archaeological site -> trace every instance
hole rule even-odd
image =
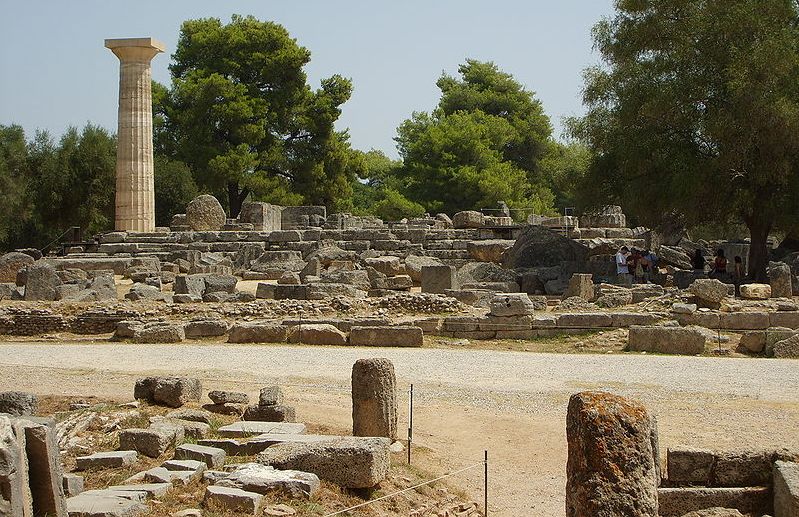
[[[15,124],[0,127],[0,517],[551,517],[799,517],[799,132],[799,5],[786,0],[640,3],[617,0],[589,8],[579,29],[600,61],[579,80],[580,63],[569,63],[583,93],[559,128],[528,85],[491,63],[468,58],[455,75],[440,75],[441,103],[390,127],[398,151],[359,151],[379,111],[351,120],[353,135],[338,118],[356,86],[384,73],[376,67],[321,79],[305,68],[311,56],[274,17],[312,41],[307,26],[287,21],[298,6],[252,16],[235,15],[206,1],[163,7],[163,25],[137,14],[113,27],[167,29],[164,42],[150,37],[89,39],[85,56],[103,89],[117,79],[116,119],[99,87],[85,85],[103,109],[101,125],[67,129],[60,141]],[[490,21],[503,7],[457,5],[458,13],[517,40],[533,29]],[[22,87],[0,92],[20,102],[1,116],[26,121]],[[25,22],[13,29],[19,40],[56,38]],[[343,15],[329,6],[297,19],[334,23]],[[382,109],[419,100],[385,90]],[[389,40],[396,24],[369,17]],[[419,68],[435,55],[410,49]],[[88,7],[76,6],[61,17],[90,16]],[[454,29],[427,6],[443,33]],[[568,8],[539,5],[548,18]],[[32,7],[7,8],[26,20]],[[536,16],[515,5],[526,25]],[[396,23],[412,10],[397,6]],[[549,35],[554,47],[568,37]]]

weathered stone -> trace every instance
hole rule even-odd
[[[760,353],[764,351],[766,343],[766,336],[765,332],[754,331],[752,332],[746,332],[742,334],[740,339],[739,348],[747,352],[756,353]]]
[[[262,512],[263,496],[254,492],[250,492],[236,488],[232,488],[214,485],[206,487],[204,499],[204,505],[222,510],[226,510],[248,514],[256,516]]]
[[[526,293],[505,293],[496,295],[490,300],[490,315],[503,317],[512,316],[531,315],[535,313],[535,306]]]
[[[704,351],[706,338],[702,333],[694,329],[678,327],[650,326],[633,326],[629,328],[628,351],[642,351],[654,353],[695,355],[700,354]]]
[[[142,283],[134,283],[124,297],[126,300],[137,301],[147,300],[152,301],[167,301],[171,300],[171,295],[162,292],[159,288]]]
[[[771,296],[779,298],[792,298],[793,294],[793,286],[792,284],[793,276],[789,265],[784,263],[771,263],[768,269],[769,281],[771,288]]]
[[[136,462],[138,456],[136,450],[122,450],[118,451],[99,452],[88,456],[76,457],[76,468],[79,470],[105,468],[116,468],[130,465]]]
[[[434,257],[414,255],[409,255],[404,259],[405,271],[412,279],[416,283],[421,283],[422,279],[422,268],[425,266],[437,266],[442,265],[440,260]]]
[[[27,280],[25,286],[25,292],[24,299],[27,301],[52,301],[56,299],[56,287],[63,284],[54,267],[48,264],[39,262],[31,265],[27,267]]]
[[[557,321],[557,327],[564,328],[574,328],[589,329],[605,327],[611,327],[613,323],[611,315],[607,313],[601,313],[596,312],[592,313],[569,313],[559,314]]]
[[[193,231],[214,231],[221,230],[225,224],[227,218],[224,210],[218,200],[213,196],[205,194],[193,199],[186,207],[186,223]]]
[[[394,256],[381,256],[383,257],[369,258],[365,259],[365,263],[380,273],[390,277],[406,273],[399,258]]]
[[[229,326],[225,320],[217,319],[206,319],[202,320],[196,320],[186,323],[184,327],[185,337],[193,339],[208,337],[218,337],[227,333]]]
[[[278,405],[263,406],[261,405],[250,405],[245,410],[242,419],[248,421],[279,422],[295,422],[296,418],[295,408],[290,406]]]
[[[717,308],[721,301],[725,299],[728,295],[728,286],[716,279],[711,279],[701,278],[694,281],[687,290],[696,296],[699,305],[703,307]]]
[[[334,326],[329,324],[303,324],[288,328],[288,342],[293,343],[300,343],[312,345],[337,345],[339,346],[347,344],[347,335]]]
[[[32,504],[33,515],[37,515],[56,517],[67,517],[62,477],[61,460],[56,437],[54,422],[50,420],[40,420],[35,421],[22,417],[12,423],[17,439],[20,443],[24,442],[29,487]]]
[[[484,262],[502,263],[503,257],[506,251],[514,246],[515,240],[488,239],[488,240],[471,241],[467,243],[467,251],[475,261]]]
[[[284,395],[282,389],[278,386],[269,386],[261,389],[259,395],[259,406],[269,406],[282,405],[284,400]]]
[[[153,322],[143,324],[134,329],[133,341],[140,343],[178,343],[185,340],[185,331],[183,325],[178,323],[160,322]]]
[[[120,449],[136,451],[148,457],[156,458],[162,455],[171,447],[175,445],[176,437],[175,431],[161,427],[152,427],[148,429],[139,429],[133,428],[120,431],[119,436]]]
[[[673,486],[712,486],[713,470],[715,462],[715,456],[712,451],[703,449],[687,448],[669,448],[667,451],[667,475],[669,484]]]
[[[152,468],[144,472],[143,478],[146,482],[155,484],[166,483],[172,484],[178,486],[183,485],[187,485],[193,481],[202,477],[202,471],[172,470],[168,469],[163,466]]]
[[[765,312],[726,312],[719,315],[719,327],[723,329],[736,330],[764,330],[769,328],[770,322],[769,314]]]
[[[255,322],[251,323],[235,323],[229,332],[228,342],[233,343],[278,343],[287,341],[287,331],[286,327],[272,323],[262,323]]]
[[[642,404],[618,396],[600,392],[583,392],[572,396],[568,404],[567,423],[568,458],[567,464],[566,515],[572,517],[607,517],[625,515],[658,517],[658,502],[657,485],[659,476],[655,449],[657,432],[653,419]]]
[[[403,291],[408,291],[413,287],[413,283],[409,275],[398,275],[391,277],[376,277],[371,283],[372,287],[380,290]]]
[[[315,474],[293,470],[277,470],[273,467],[255,463],[247,463],[239,466],[228,475],[214,484],[214,485],[241,489],[265,495],[278,491],[293,497],[309,498],[315,494],[320,486],[319,477]]]
[[[696,312],[698,308],[696,304],[674,303],[671,307],[671,311],[676,314],[692,314]]]
[[[38,398],[35,394],[31,393],[16,391],[8,391],[4,392],[0,392],[0,413],[5,413],[16,416],[27,415],[34,415],[38,408]]]
[[[11,252],[0,256],[0,283],[12,283],[16,282],[18,272],[22,269],[34,263],[34,259],[28,254],[16,252]]]
[[[234,438],[252,436],[263,434],[303,434],[305,431],[305,425],[301,423],[269,422],[256,421],[239,421],[219,428],[218,433],[222,436]]]
[[[595,303],[598,307],[607,308],[613,308],[622,307],[633,303],[633,298],[632,291],[627,289],[617,291],[605,294],[596,299]]]
[[[302,284],[302,282],[299,274],[295,272],[285,271],[277,281],[278,284],[285,285],[298,285]]]
[[[421,328],[413,326],[371,327],[361,326],[353,326],[350,332],[350,344],[356,346],[408,347],[421,347],[423,344],[423,332]]]
[[[763,510],[771,505],[770,489],[766,487],[722,488],[688,487],[682,488],[664,488],[658,488],[659,509],[661,517],[680,517],[690,512],[715,507],[720,507],[734,509],[746,514],[758,512],[757,515],[761,515]]]
[[[740,286],[740,294],[743,299],[756,300],[765,300],[770,298],[772,294],[771,286],[768,284],[744,284]]]
[[[560,233],[541,226],[528,226],[521,233],[513,247],[504,253],[503,266],[509,269],[546,267],[566,261],[571,262],[584,262],[588,259],[589,253],[588,247],[576,242]]]
[[[63,476],[62,486],[66,497],[73,497],[84,491],[84,480],[83,476],[71,473],[65,473]]]
[[[208,397],[216,404],[224,404],[228,403],[237,404],[249,404],[249,396],[245,393],[215,390],[208,393]]]
[[[288,469],[314,473],[321,479],[349,488],[367,488],[375,486],[386,477],[390,466],[390,440],[383,438],[356,438],[352,437],[334,441],[308,444],[298,443],[283,443],[272,446],[257,456],[259,463],[272,466],[279,469]]]
[[[361,359],[355,362],[352,371],[351,387],[352,391],[352,400],[353,436],[384,437],[394,441],[397,437],[397,413],[396,378],[392,362],[387,359],[378,358],[374,359]]]
[[[215,468],[220,467],[224,464],[226,457],[226,452],[218,448],[192,444],[182,444],[175,448],[175,458],[181,460],[191,460],[202,461],[210,468]]]
[[[746,517],[737,510],[733,509],[716,507],[690,512],[681,517]]]
[[[792,462],[776,461],[773,467],[774,493],[774,517],[787,517],[799,515],[799,463]]]
[[[7,416],[0,415],[0,515],[12,517],[26,517],[32,514],[31,498],[28,479],[27,460],[25,452],[24,433],[19,438],[15,435],[11,420]]]
[[[163,404],[172,407],[180,407],[189,402],[197,402],[200,400],[202,389],[200,380],[195,378],[175,377],[159,377],[155,384],[153,394],[153,400],[157,403]]]
[[[142,492],[138,496],[134,491],[133,493],[108,490],[89,490],[66,500],[69,517],[130,517],[146,510],[148,506],[143,502],[146,495]]]
[[[201,299],[205,291],[205,275],[201,274],[194,274],[190,275],[180,275],[176,276],[173,286],[173,292],[176,294],[184,294],[196,296]]]
[[[455,229],[476,228],[481,228],[484,224],[485,217],[481,212],[473,211],[460,211],[462,212],[455,213],[452,218],[452,222]]]
[[[592,301],[594,298],[594,285],[592,279],[593,274],[586,274],[574,273],[569,282],[569,286],[564,294],[564,298],[573,297],[579,297],[588,301]]]
[[[799,334],[796,334],[788,338],[774,343],[772,355],[776,358],[799,358]]]
[[[456,271],[453,266],[443,265],[425,265],[421,267],[420,279],[422,292],[429,293],[443,293],[447,290],[457,288],[457,280]]]

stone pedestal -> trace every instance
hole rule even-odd
[[[155,228],[153,145],[151,79],[151,60],[157,54],[165,50],[165,45],[151,38],[105,39],[105,45],[120,59],[120,76],[117,144],[115,226],[116,231],[153,232]]]

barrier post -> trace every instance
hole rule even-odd
[[[488,452],[486,449],[484,452],[484,516],[487,517],[489,512],[488,507]]]
[[[409,391],[409,415],[408,438],[408,449],[407,453],[408,457],[408,464],[411,465],[411,452],[413,433],[413,384],[411,384]]]

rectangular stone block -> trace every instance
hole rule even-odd
[[[773,468],[774,490],[774,517],[792,517],[799,516],[799,463],[779,461],[775,461]]]
[[[84,480],[83,476],[78,475],[70,473],[66,473],[63,477],[63,483],[62,483],[65,495],[68,497],[72,497],[77,495],[84,491]]]
[[[631,326],[629,332],[627,349],[631,351],[642,351],[654,353],[695,355],[703,353],[705,345],[705,338],[702,333],[694,329],[678,327],[638,326]]]
[[[610,314],[606,313],[567,313],[559,315],[557,322],[557,326],[561,328],[593,328],[608,327],[612,326],[612,318]]]
[[[0,415],[0,514],[11,517],[29,517],[32,513],[31,496],[28,484],[28,476],[24,430],[17,438],[12,422],[8,417]]]
[[[720,326],[722,329],[737,330],[763,330],[768,328],[770,324],[770,318],[768,313],[762,312],[754,312],[750,313],[744,312],[734,312],[730,313],[720,313]]]
[[[683,326],[688,326],[693,325],[700,326],[712,329],[719,329],[720,318],[718,313],[708,312],[695,312],[690,314],[674,314],[673,317]]]
[[[785,312],[775,312],[769,313],[769,322],[771,327],[784,327],[794,329],[799,329],[799,311],[787,311]]]
[[[76,466],[78,470],[84,470],[92,468],[115,468],[130,465],[137,461],[138,455],[135,450],[123,450],[119,451],[111,451],[95,453],[91,455],[76,458]]]
[[[27,458],[28,478],[34,515],[38,516],[61,517],[67,517],[67,508],[65,502],[60,455],[56,438],[53,421],[39,422],[25,419],[16,421],[15,425],[18,437],[24,428],[25,442],[25,451]]]
[[[413,326],[369,327],[354,326],[351,330],[349,338],[350,344],[356,346],[401,347],[421,347],[423,344],[423,332],[421,328]]]
[[[421,288],[422,292],[443,294],[447,289],[458,289],[457,282],[456,271],[453,266],[443,265],[429,265],[421,267]]]
[[[656,323],[661,319],[662,319],[660,315],[649,313],[635,313],[613,312],[611,314],[612,322],[612,326],[618,328],[624,328],[636,325],[652,325]]]
[[[686,487],[688,488],[658,488],[659,515],[663,517],[678,517],[690,512],[716,507],[736,509],[745,514],[760,512],[767,512],[771,505],[771,490],[767,487],[723,488]]]
[[[204,500],[205,505],[223,511],[232,511],[256,516],[261,513],[263,496],[259,494],[242,490],[237,488],[230,488],[212,485],[206,488]]]
[[[280,423],[252,421],[240,421],[219,428],[218,433],[222,436],[234,438],[252,436],[263,434],[303,434],[305,431],[305,425],[301,423]]]

